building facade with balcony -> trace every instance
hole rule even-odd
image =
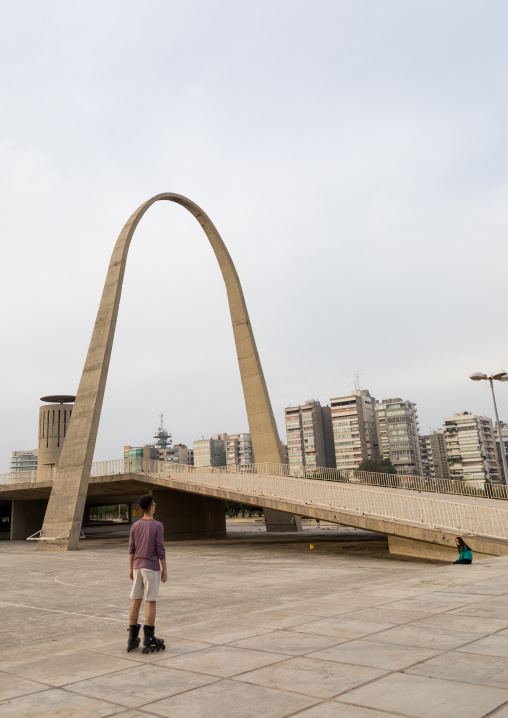
[[[416,404],[399,398],[384,400],[376,404],[375,409],[380,458],[389,458],[399,475],[412,476],[422,476],[422,469]]]
[[[9,473],[27,471],[37,470],[38,454],[38,449],[28,450],[12,451],[9,460]]]
[[[285,408],[285,416],[287,439],[288,461],[289,466],[296,471],[306,468],[330,467],[335,468],[335,456],[333,442],[333,433],[331,417],[331,410],[329,406],[322,407],[318,400],[310,400],[299,406]]]
[[[450,477],[448,466],[445,437],[442,428],[427,435],[419,436],[422,468],[422,476],[434,479],[449,479]]]
[[[368,390],[355,390],[348,396],[330,399],[336,469],[356,469],[363,460],[379,458],[379,449],[375,413],[376,400],[371,396]]]
[[[226,465],[248,465],[254,463],[253,451],[250,433],[229,434],[225,440],[226,460]]]
[[[492,421],[488,417],[475,415],[469,412],[463,412],[444,419],[444,432],[450,477],[476,483],[488,481],[492,483],[499,483],[502,479]]]

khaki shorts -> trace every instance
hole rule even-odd
[[[146,601],[157,601],[161,577],[161,572],[145,568],[134,569],[134,581],[130,596],[131,599],[140,599],[145,598]]]

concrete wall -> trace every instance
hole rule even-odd
[[[225,501],[221,499],[204,496],[178,491],[168,491],[163,489],[152,491],[156,505],[156,510],[154,518],[164,524],[166,540],[198,539],[215,538],[224,538],[226,534]]]
[[[41,529],[44,521],[44,517],[48,502],[45,498],[37,500],[18,500],[12,501],[11,510],[10,540],[24,540]]]

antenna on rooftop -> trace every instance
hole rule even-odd
[[[156,448],[161,449],[166,449],[171,448],[172,443],[172,439],[171,434],[168,433],[164,426],[164,415],[162,412],[159,416],[160,424],[154,436]]]
[[[354,384],[355,390],[360,391],[361,389],[360,375],[361,376],[365,374],[366,373],[357,373],[351,376],[355,377]]]

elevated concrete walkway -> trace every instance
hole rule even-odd
[[[152,492],[156,500],[158,517],[165,525],[167,539],[219,538],[225,536],[225,500],[236,501],[297,516],[307,517],[381,533],[387,535],[391,553],[409,556],[422,556],[439,560],[454,560],[456,556],[455,537],[462,534],[478,558],[508,554],[508,506],[504,501],[431,492],[420,492],[376,486],[356,485],[226,469],[205,469],[150,461],[138,471],[126,471],[123,462],[114,461],[95,465],[108,473],[91,477],[87,497],[87,506],[105,503],[135,503],[143,493]],[[41,528],[46,504],[52,488],[52,480],[0,485],[0,504],[12,502],[11,525],[11,539],[26,538]]]

